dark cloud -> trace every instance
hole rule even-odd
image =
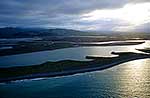
[[[23,0],[1,0],[0,7],[0,14],[7,15],[15,15],[19,17],[20,16],[28,16],[32,15],[33,16],[40,15],[44,15],[50,17],[55,17],[61,14],[68,14],[72,15],[72,14],[76,15],[89,12],[96,9],[100,9],[117,8],[123,6],[126,0],[124,1],[119,2],[116,0],[105,0],[101,1],[97,0],[63,0]]]

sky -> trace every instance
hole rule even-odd
[[[126,31],[149,32],[150,30],[150,0],[1,0],[0,3],[0,27],[30,27],[51,28],[63,28],[80,30],[84,30],[105,31]]]

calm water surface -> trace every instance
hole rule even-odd
[[[141,60],[136,60],[115,66],[115,67],[100,71],[79,74],[75,75],[60,77],[44,79],[30,80],[19,81],[11,83],[5,84],[0,84],[0,98],[150,98],[150,59],[143,59]],[[103,53],[104,53],[104,56],[110,55],[109,54],[112,48],[117,50],[121,52],[123,48],[126,50],[131,51],[135,51],[134,48],[137,47],[143,47],[144,45],[135,45],[131,47],[107,47],[106,48],[102,47],[94,47],[74,48],[76,49],[71,48],[69,49],[72,53],[78,55],[77,53],[83,53],[78,56],[73,56],[72,59],[78,59],[77,57],[84,59],[85,54],[92,55],[98,55],[103,56]],[[62,59],[63,55],[62,57],[60,53],[60,57],[55,57],[58,59],[49,59],[51,60],[55,60]],[[61,53],[62,52],[64,53],[65,49],[61,49],[63,50],[57,50]],[[107,51],[106,54],[103,52],[101,51],[103,50]],[[79,49],[83,50],[81,52],[77,51]],[[69,57],[69,52],[65,52]],[[148,43],[144,44],[148,46]],[[67,58],[68,60],[67,56],[63,56]],[[72,49],[75,51],[71,51]]]

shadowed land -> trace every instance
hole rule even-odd
[[[129,52],[112,52],[112,54],[117,55],[119,56],[113,57],[98,57],[88,56],[85,58],[90,59],[92,60],[90,61],[82,61],[66,60],[54,62],[48,62],[38,65],[28,66],[14,67],[4,68],[0,68],[0,82],[5,82],[17,80],[26,79],[38,78],[45,77],[52,77],[59,76],[70,75],[78,73],[88,72],[92,71],[101,70],[112,67],[119,64],[134,60],[141,59],[150,58],[150,54],[137,53]]]

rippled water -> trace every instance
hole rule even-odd
[[[0,84],[0,98],[150,98],[150,59],[141,59],[143,60],[138,60],[132,61],[122,64],[116,66],[105,70],[87,73],[84,73],[75,75],[60,77],[44,79],[35,80],[33,81],[29,80],[25,81],[21,81],[5,84]],[[135,48],[131,47],[133,48],[129,48],[127,49],[132,50]]]

